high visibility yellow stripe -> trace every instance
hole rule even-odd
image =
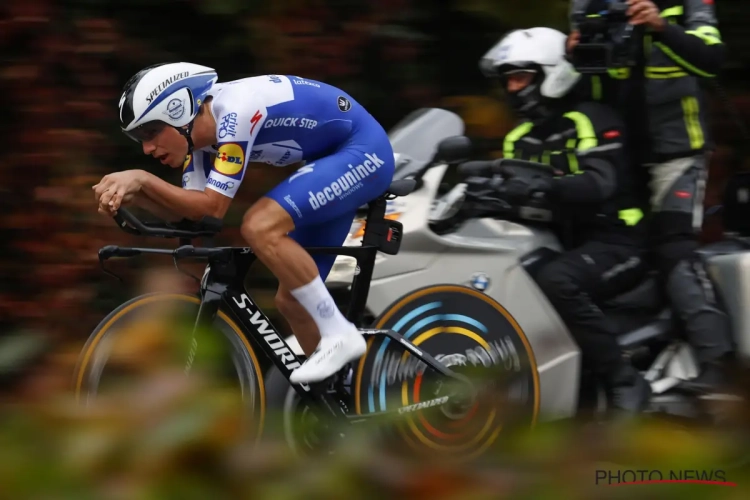
[[[597,101],[601,100],[602,96],[602,88],[601,79],[599,75],[594,75],[591,80],[592,90],[592,99]]]
[[[699,119],[699,107],[697,99],[694,97],[684,97],[682,100],[682,105],[686,127],[692,149],[700,149],[705,143],[703,132]]]
[[[643,214],[642,210],[635,208],[625,209],[618,212],[618,217],[622,220],[629,226],[634,226],[643,218]]]
[[[629,78],[630,74],[630,68],[610,68],[606,71],[608,71],[609,76],[615,79],[625,79]]]
[[[709,77],[715,76],[714,74],[703,71],[692,65],[680,57],[676,54],[669,48],[660,42],[656,42],[655,45],[666,55],[676,62],[676,63],[690,71],[700,76]]]
[[[674,17],[678,16],[683,15],[684,11],[684,10],[683,6],[677,6],[665,9],[660,13],[660,17]]]
[[[522,136],[528,133],[533,128],[533,124],[529,121],[518,126],[507,134],[504,141],[504,158],[514,158],[515,142],[519,140]]]
[[[686,33],[699,38],[705,42],[708,45],[722,44],[721,36],[718,29],[712,26],[700,26],[694,30],[690,30],[686,31]]]
[[[689,75],[680,67],[675,66],[671,67],[645,67],[645,77],[653,79],[661,79],[676,78],[683,77]]]
[[[588,117],[582,113],[578,112],[569,112],[564,114],[564,117],[568,118],[574,122],[578,138],[577,147],[578,151],[584,151],[596,147],[598,143],[593,125]],[[573,171],[572,165],[570,170]]]

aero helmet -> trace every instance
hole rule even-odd
[[[119,103],[119,114],[122,131],[137,142],[150,139],[166,124],[174,127],[187,139],[189,148],[188,155],[192,152],[193,146],[190,134],[192,123],[211,88],[216,82],[218,78],[216,71],[212,68],[192,63],[178,62],[180,63],[164,63],[151,66],[140,71],[125,84]],[[182,128],[188,124],[187,130]]]

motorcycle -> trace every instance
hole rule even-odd
[[[440,284],[463,285],[493,299],[508,311],[524,335],[533,354],[538,379],[537,410],[543,420],[567,419],[578,415],[585,401],[603,410],[604,399],[600,389],[581,386],[580,350],[560,317],[534,281],[536,272],[563,249],[549,226],[555,211],[542,200],[535,200],[518,207],[501,198],[502,173],[483,167],[482,175],[476,175],[477,162],[465,163],[471,155],[471,142],[463,135],[464,127],[461,117],[442,109],[432,108],[416,111],[389,133],[397,163],[395,178],[414,177],[419,183],[415,192],[390,204],[389,215],[403,224],[402,248],[396,256],[381,256],[375,266],[367,306],[371,319],[388,317],[406,292]],[[696,419],[703,410],[694,397],[678,390],[681,382],[698,376],[698,367],[691,347],[681,338],[677,324],[658,291],[654,273],[631,290],[606,302],[601,308],[619,324],[618,341],[650,383],[653,393],[648,411]],[[743,304],[750,289],[750,245],[741,238],[733,238],[702,248],[701,254],[731,317],[739,357],[750,357],[750,316]],[[277,372],[267,374],[268,403],[284,409],[286,422],[298,411],[296,393]],[[326,283],[334,296],[344,296],[356,270],[355,261],[339,257]],[[517,175],[549,175],[549,167],[535,163],[506,160],[497,162],[493,169],[512,167]],[[355,220],[345,245],[359,245],[365,220]],[[467,363],[467,356],[454,354],[435,356],[448,366]],[[300,444],[289,424],[287,439],[294,448]],[[293,336],[286,341],[302,354]]]

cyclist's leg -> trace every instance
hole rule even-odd
[[[319,274],[314,261],[308,253],[288,235],[292,230],[329,223],[355,211],[360,206],[382,194],[390,185],[394,169],[393,153],[386,134],[379,125],[359,132],[352,139],[352,144],[333,154],[304,167],[284,181],[252,207],[243,220],[242,233],[261,261],[267,266],[313,318],[320,332],[321,340],[315,353],[295,373],[291,380],[296,383],[313,382],[327,378],[348,362],[360,356],[366,348],[365,342],[353,324],[346,320],[335,305]]]
[[[276,304],[282,316],[287,320],[299,343],[306,355],[310,356],[315,349],[320,339],[320,335],[317,325],[312,317],[285,286],[279,286],[276,296]],[[352,212],[332,221],[320,225],[298,228],[288,235],[303,247],[326,246],[341,246],[345,240],[356,213]],[[311,255],[317,267],[321,280],[325,281],[333,266],[336,255]]]

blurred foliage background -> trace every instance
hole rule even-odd
[[[169,435],[165,440],[148,440],[142,414],[103,410],[94,417],[83,417],[69,398],[70,377],[75,360],[89,333],[111,309],[142,291],[193,291],[192,281],[176,276],[170,262],[140,260],[116,264],[127,280],[122,285],[98,271],[97,250],[105,244],[137,244],[97,213],[91,188],[106,172],[141,167],[178,183],[178,172],[164,171],[144,158],[139,148],[117,130],[117,103],[123,83],[139,69],[157,62],[184,60],[216,67],[222,81],[258,74],[295,74],[340,86],[362,103],[388,128],[417,107],[440,106],[461,114],[481,151],[493,155],[513,119],[478,71],[477,59],[509,29],[536,25],[566,29],[567,0],[33,0],[4,0],[0,5],[0,142],[0,277],[0,498],[264,498],[368,496],[380,491],[417,498],[493,498],[518,493],[530,498],[630,497],[632,489],[600,491],[593,487],[595,462],[602,459],[599,451],[586,449],[577,433],[569,432],[555,438],[541,432],[518,456],[517,468],[482,471],[408,462],[380,453],[375,443],[360,441],[337,458],[304,464],[291,459],[281,445],[254,453],[216,433],[231,405],[221,404],[221,394],[175,380],[154,406],[151,426]],[[731,53],[722,82],[728,95],[726,103],[710,92],[716,152],[713,156],[707,206],[719,203],[724,182],[732,171],[746,168],[745,151],[731,109],[748,119],[747,65],[750,52],[745,32],[750,15],[746,0],[723,0],[717,5],[722,33]],[[228,216],[220,243],[239,244],[238,221],[251,202],[289,174],[282,169],[252,168]],[[651,430],[641,440],[655,448],[678,441],[686,443],[680,457],[693,468],[708,467],[715,439],[694,434],[671,439]],[[273,282],[259,270],[264,307],[272,308]],[[655,490],[653,498],[688,497],[697,490]],[[721,235],[721,221],[714,217],[705,224],[706,241]],[[724,488],[711,496],[733,495],[741,489]],[[131,397],[138,399],[148,389],[134,388]]]

